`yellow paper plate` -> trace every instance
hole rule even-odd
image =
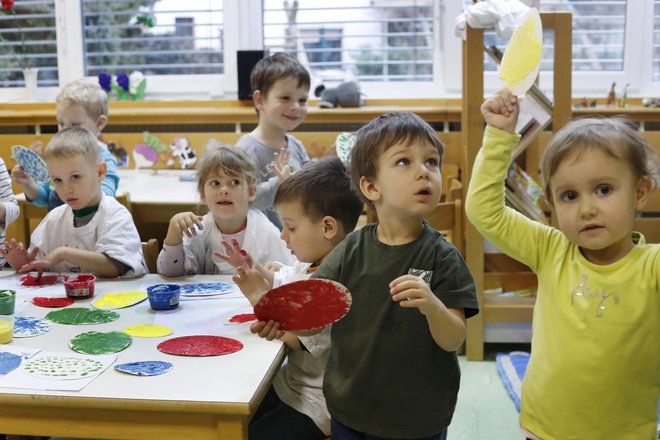
[[[92,302],[92,305],[96,308],[104,310],[109,310],[123,308],[136,304],[144,300],[148,297],[147,293],[142,291],[127,291],[125,292],[109,293]]]
[[[534,82],[538,74],[542,55],[542,24],[538,10],[531,7],[511,37],[504,53],[500,66],[499,76],[504,82],[507,88],[516,96],[524,95]]]
[[[124,328],[122,331],[132,336],[149,338],[150,337],[160,337],[170,335],[173,333],[172,329],[164,326],[151,324],[137,324]]]

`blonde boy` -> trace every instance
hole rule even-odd
[[[56,98],[56,110],[58,130],[74,127],[83,127],[98,137],[108,121],[108,108],[107,95],[100,87],[98,83],[83,79],[72,81],[65,86]],[[63,202],[48,182],[38,183],[31,179],[20,166],[16,165],[12,170],[11,174],[13,182],[23,186],[27,201],[39,206],[48,206],[49,210],[61,205]],[[101,184],[102,191],[111,197],[115,196],[119,181],[117,170],[117,162],[104,143],[98,140],[98,146],[102,159],[106,164],[106,174]]]
[[[58,132],[47,146],[44,155],[54,188],[65,204],[54,209],[46,216],[31,236],[31,253],[24,249],[22,244],[14,241],[6,244],[6,251],[2,252],[12,266],[20,272],[49,270],[56,272],[91,272],[101,277],[131,276],[136,277],[146,273],[139,236],[129,211],[113,198],[105,196],[100,187],[106,173],[106,162],[102,161],[95,136],[83,128],[69,128]]]
[[[281,230],[283,225],[274,205],[274,197],[279,185],[287,179],[292,173],[309,163],[309,157],[302,143],[286,132],[293,130],[303,122],[306,116],[310,82],[309,73],[297,59],[285,53],[277,53],[259,61],[252,70],[250,78],[254,104],[259,118],[259,123],[253,131],[239,139],[235,146],[245,150],[256,163],[258,171],[257,192],[253,207],[261,210]]]

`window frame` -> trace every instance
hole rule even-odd
[[[216,75],[165,75],[148,77],[147,100],[192,100],[237,99],[236,50],[262,50],[262,0],[224,0],[223,7],[225,41],[224,46],[225,73]],[[629,96],[660,96],[660,81],[652,82],[653,47],[649,43],[653,37],[653,0],[627,0],[623,72],[573,72],[573,97],[605,97],[612,83],[616,81],[618,93],[629,82]],[[454,0],[435,0],[433,7],[433,13],[436,23],[434,27],[433,80],[429,82],[361,82],[362,91],[368,99],[461,98],[462,68],[461,39],[454,34],[454,20],[462,11],[462,3]],[[62,84],[83,76],[84,67],[82,34],[81,0],[55,0],[59,87],[39,87],[37,99],[41,102],[53,102]],[[0,98],[5,102],[20,102],[25,100],[25,90],[19,87],[0,90]],[[492,93],[501,86],[495,72],[486,72],[484,83],[486,93]],[[540,89],[552,93],[552,72],[541,72]]]

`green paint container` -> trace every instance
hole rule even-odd
[[[14,313],[15,307],[15,301],[16,295],[15,291],[11,290],[0,290],[0,315],[9,315]]]

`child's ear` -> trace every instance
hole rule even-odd
[[[637,181],[636,188],[636,200],[635,202],[636,210],[639,211],[644,207],[653,188],[651,180],[649,176],[644,176]]]
[[[248,200],[250,201],[254,201],[256,197],[257,188],[256,185],[250,185],[248,189]]]
[[[362,193],[366,198],[372,202],[378,201],[381,197],[380,191],[373,179],[367,178],[365,176],[361,176],[359,183],[359,186]]]
[[[108,119],[106,115],[103,115],[99,116],[96,122],[96,127],[97,133],[99,133],[103,130],[107,123]]]
[[[98,165],[97,169],[97,173],[99,180],[100,181],[101,181],[106,177],[107,171],[107,165],[105,161],[101,161]]]
[[[255,107],[259,110],[260,110],[263,104],[263,101],[264,97],[261,91],[256,89],[253,93],[253,103]]]
[[[323,235],[325,239],[331,240],[335,238],[339,232],[339,224],[336,218],[330,216],[326,216],[322,219],[323,231]]]

